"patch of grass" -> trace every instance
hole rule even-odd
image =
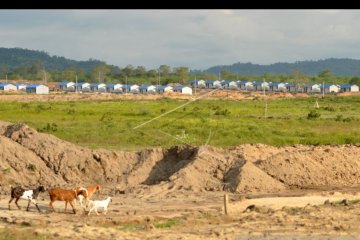
[[[360,143],[360,96],[337,97],[335,102],[330,96],[318,100],[320,106],[332,106],[326,110],[322,108],[316,110],[309,118],[317,121],[309,121],[307,117],[311,111],[317,98],[272,99],[268,100],[268,118],[264,119],[264,107],[263,100],[218,100],[202,99],[191,103],[184,108],[180,108],[142,126],[137,129],[135,127],[179,106],[188,100],[163,99],[155,100],[126,100],[78,101],[74,103],[60,102],[43,103],[37,102],[28,102],[25,109],[24,103],[16,102],[0,102],[0,120],[12,122],[23,122],[41,132],[51,133],[60,138],[85,147],[121,150],[136,150],[151,147],[168,147],[184,143],[172,136],[179,135],[179,129],[184,130],[187,136],[186,142],[193,145],[201,145],[206,143],[211,129],[211,134],[208,145],[224,147],[248,143],[262,143],[277,146],[296,144],[331,144]],[[316,113],[322,114],[318,118]]]
[[[154,224],[155,228],[161,229],[164,228],[169,228],[174,226],[180,224],[180,220],[176,219],[167,219],[167,220],[156,222]]]
[[[121,224],[118,228],[119,230],[126,231],[137,231],[143,229],[144,229],[144,225],[143,224],[131,223],[125,223]]]
[[[9,166],[8,168],[1,169],[3,170],[1,171],[5,174],[6,174],[10,173],[11,169]]]

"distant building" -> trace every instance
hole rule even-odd
[[[359,92],[359,86],[358,86],[354,84],[344,84],[340,86],[340,91],[343,92]]]
[[[204,88],[206,87],[206,83],[205,80],[192,80],[190,81],[189,82],[190,86],[193,87],[200,88]]]
[[[184,86],[177,86],[173,88],[174,93],[175,92],[179,92],[183,94],[187,94],[192,95],[192,89],[190,87]]]
[[[254,90],[254,87],[253,82],[249,81],[237,81],[238,87],[239,88],[242,90]]]
[[[265,88],[265,90],[269,90],[269,84],[268,82],[260,81],[254,81],[253,84],[254,86],[254,90],[259,91],[263,91]]]
[[[222,80],[221,83],[222,87],[228,89],[238,89],[238,85],[236,81],[230,80]]]
[[[321,89],[320,84],[305,84],[303,87],[303,92],[308,93],[320,93],[321,91]]]
[[[222,87],[221,82],[222,81],[216,80],[207,80],[205,81],[206,85],[206,88],[210,88],[214,89],[216,88],[220,88]]]
[[[156,92],[156,87],[153,85],[141,85],[139,88],[139,92],[143,94],[155,94]]]
[[[59,90],[64,91],[75,91],[75,83],[73,82],[69,82],[63,81],[65,82],[60,82],[58,83],[59,89]]]
[[[85,82],[79,82],[81,83],[77,83],[75,86],[75,87],[77,91],[86,92],[90,92],[90,84]]]
[[[278,82],[273,82],[269,84],[269,90],[275,92],[283,92],[287,90],[286,83]]]
[[[17,91],[17,87],[15,85],[8,83],[0,83],[0,90],[5,91]]]
[[[92,83],[94,84],[90,84],[90,91],[93,92],[106,92],[106,85],[103,83]]]
[[[15,84],[16,87],[18,91],[22,91],[26,92],[26,84]]]
[[[338,93],[340,90],[340,86],[339,86],[335,84],[321,84],[320,87],[321,92],[328,93]]]
[[[110,83],[106,85],[106,92],[111,93],[122,93],[122,84],[116,83]]]
[[[47,86],[40,84],[31,84],[26,86],[26,93],[41,94],[49,94],[49,88]]]
[[[173,91],[173,87],[169,86],[157,86],[156,88],[156,92],[160,94],[167,92],[171,92]]]
[[[129,85],[123,85],[122,88],[123,93],[139,93],[139,86],[135,84],[131,84]]]

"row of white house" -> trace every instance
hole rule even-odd
[[[63,91],[72,92],[78,91],[79,92],[92,92],[115,93],[121,93],[144,94],[161,94],[165,92],[179,92],[183,94],[192,94],[192,88],[185,86],[178,86],[174,87],[168,86],[141,85],[141,86],[134,84],[128,84],[124,85],[119,83],[111,83],[107,84],[101,83],[92,83],[92,84],[84,82],[77,83],[71,82],[58,82],[59,90]]]
[[[278,92],[294,92],[317,93],[322,93],[320,92],[328,93],[335,92],[333,93],[342,92],[359,92],[359,86],[352,84],[345,84],[341,85],[333,84],[305,84],[297,86],[292,83],[275,82],[253,81],[244,81],[236,80],[238,81],[222,80],[192,80],[188,83],[192,86],[190,87],[217,89],[215,88],[235,89],[261,91],[265,90],[269,91]]]
[[[42,94],[47,94],[49,93],[49,89],[48,86],[40,84],[27,84],[29,85],[23,84],[14,84],[16,85],[9,83],[0,83],[0,91],[22,91],[27,93]]]

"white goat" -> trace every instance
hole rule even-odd
[[[111,197],[108,197],[104,200],[90,200],[89,203],[89,207],[90,209],[88,215],[94,210],[97,215],[99,215],[98,211],[96,210],[99,208],[103,208],[104,210],[104,216],[107,212],[108,206],[112,199]]]
[[[85,212],[86,204],[84,206],[83,201],[83,200],[87,198],[87,197],[86,198],[82,195],[77,195],[76,200],[79,201],[79,202],[81,206],[84,210]],[[86,188],[82,187],[76,189],[79,191],[81,191],[82,190],[86,192],[86,197],[87,195],[88,197],[88,190]]]

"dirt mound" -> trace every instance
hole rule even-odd
[[[168,149],[156,148],[133,152],[110,151],[102,149],[94,150],[84,148],[62,140],[48,134],[40,133],[24,124],[11,124],[0,121],[0,163],[2,168],[0,173],[1,185],[3,189],[10,184],[34,185],[40,183],[49,186],[69,186],[82,185],[97,182],[116,189],[131,191],[137,191],[143,189],[158,193],[177,190],[190,191],[226,191],[243,193],[248,192],[277,192],[291,187],[328,186],[352,186],[360,184],[360,147],[352,145],[314,147],[297,145],[279,148],[260,144],[248,144],[226,149],[207,146],[198,147],[186,146],[176,146]]]
[[[289,186],[307,187],[322,186],[348,186],[360,184],[360,147],[352,145],[343,145],[339,146],[323,146],[315,147],[307,146],[295,147],[274,155],[265,160],[256,162],[258,167],[273,177]]]

